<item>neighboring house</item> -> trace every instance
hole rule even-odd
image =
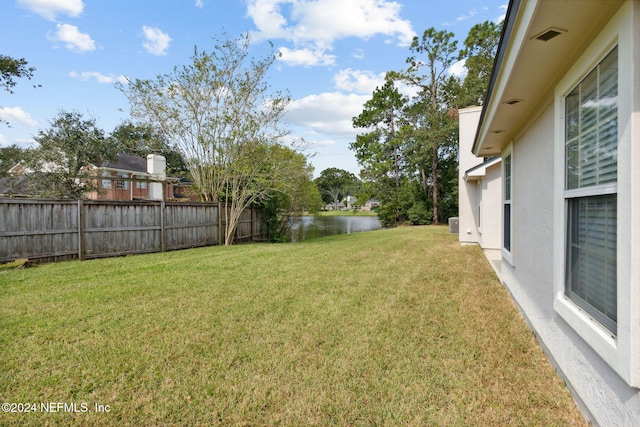
[[[161,200],[175,197],[174,191],[176,186],[187,190],[189,185],[185,183],[180,183],[178,179],[166,176],[166,160],[162,155],[148,154],[147,159],[127,154],[119,153],[116,161],[107,161],[88,165],[82,170],[92,176],[97,176],[97,191],[90,192],[85,195],[88,199],[103,200]],[[27,197],[27,187],[28,175],[33,172],[21,164],[18,164],[9,170],[11,176],[0,179],[0,196],[21,197]],[[49,163],[44,166],[44,172],[54,170],[56,166]]]
[[[570,1],[510,0],[494,68],[472,150],[477,157],[502,156],[502,205],[499,210],[502,219],[501,278],[549,357],[567,384],[588,420],[603,426],[639,426],[640,418],[640,78],[640,1]]]
[[[380,202],[375,198],[374,198],[367,200],[364,205],[360,208],[361,211],[365,211],[369,212],[376,208],[376,207],[380,206]]]
[[[19,175],[15,176],[8,176],[0,179],[0,197],[22,197],[20,198],[28,197],[27,182],[27,177],[24,175]]]
[[[333,204],[334,203],[325,205],[324,209],[325,211],[344,210],[349,210],[356,209],[358,206],[357,196],[352,196],[345,197],[337,206]],[[365,204],[359,207],[359,210],[369,212],[381,204],[379,202],[375,197],[366,201]]]
[[[357,197],[349,194],[343,200],[343,204],[345,204],[347,210],[351,210],[355,209],[358,205]]]
[[[146,199],[161,200],[174,197],[174,179],[167,179],[166,172],[166,161],[163,156],[151,154],[146,159],[132,155],[119,153],[116,161],[108,161],[86,167],[90,174],[101,177],[97,183],[98,190],[87,194],[88,199],[107,200],[133,200]],[[152,182],[148,180],[157,180],[161,182]]]
[[[479,244],[482,249],[500,250],[501,244],[501,217],[500,213],[501,201],[501,160],[500,156],[488,158],[483,161],[474,156],[471,151],[482,108],[477,106],[459,110],[459,150],[460,154],[459,163],[459,239],[462,244]]]

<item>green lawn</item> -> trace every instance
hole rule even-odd
[[[372,426],[377,425],[584,425],[579,411],[477,247],[461,247],[445,227],[405,227],[330,237],[295,244],[262,244],[204,248],[166,253],[44,265],[22,270],[6,267],[0,270],[0,395],[3,402],[37,403],[37,413],[0,413],[0,425],[186,425]],[[39,402],[75,403],[77,412],[43,413]],[[95,404],[108,406],[109,412],[95,413]]]

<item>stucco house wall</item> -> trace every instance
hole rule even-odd
[[[486,168],[485,175],[479,182],[479,188],[476,190],[480,192],[480,239],[479,244],[484,249],[500,249],[501,245],[501,218],[500,213],[502,189],[501,168],[501,164],[498,160],[497,162]]]
[[[482,160],[474,156],[471,150],[482,108],[480,107],[471,107],[459,110],[459,210],[458,214],[459,218],[459,242],[468,244],[475,243],[479,243],[479,236],[476,218],[476,211],[478,203],[477,196],[477,186],[476,182],[469,182],[465,181],[464,176],[466,171],[478,165]]]
[[[501,175],[500,162],[497,158],[487,161],[475,157],[471,151],[482,107],[471,107],[459,110],[459,150],[460,154],[459,163],[459,241],[463,244],[478,244],[484,249],[499,249],[501,240],[501,225],[500,216],[501,194]]]
[[[502,230],[510,223],[510,237],[508,246],[503,233],[501,279],[560,375],[564,378],[586,418],[596,426],[640,426],[640,79],[640,1],[583,1],[579,11],[568,2],[548,2],[536,0],[511,0],[495,70],[472,150],[478,158],[499,154],[502,158],[502,178],[510,174],[511,198],[507,200],[504,190],[500,210]],[[617,50],[617,182],[602,190],[598,186],[567,190],[566,107],[568,96],[613,49]],[[615,330],[598,320],[571,298],[566,290],[568,234],[571,230],[568,217],[569,201],[591,197],[592,187],[601,191],[616,191],[616,266],[617,317]],[[535,37],[550,28],[555,28],[557,39],[539,40]],[[533,68],[534,62],[545,66]]]
[[[537,336],[539,341],[572,390],[574,397],[586,416],[598,425],[607,426],[619,426],[640,425],[640,396],[637,389],[626,384],[554,309],[554,259],[564,255],[553,250],[554,202],[553,191],[543,191],[554,187],[554,109],[550,97],[541,116],[529,124],[526,132],[514,139],[511,146],[513,182],[511,262],[502,259],[501,278]]]

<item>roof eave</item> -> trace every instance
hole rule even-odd
[[[575,62],[583,50],[594,38],[624,2],[616,0],[583,0],[579,9],[569,2],[534,0],[510,0],[489,85],[471,152],[480,157],[499,155],[518,134],[532,115],[543,106],[559,80]],[[556,38],[539,38],[541,34],[550,29],[559,30]]]
[[[498,50],[494,62],[492,73],[485,97],[472,149],[474,155],[479,156],[481,142],[480,137],[483,126],[487,118],[487,108],[493,100],[493,93],[497,80],[506,52],[508,43],[512,33],[518,11],[522,0],[510,0],[502,27]]]

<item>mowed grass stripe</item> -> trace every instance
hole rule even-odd
[[[584,422],[568,392],[554,372],[478,247],[461,247],[445,227],[410,227],[322,238],[294,244],[264,244],[201,248],[167,253],[45,265],[23,270],[0,269],[0,395],[5,402],[83,402],[110,405],[110,413],[0,413],[0,425],[363,425],[580,425]]]

